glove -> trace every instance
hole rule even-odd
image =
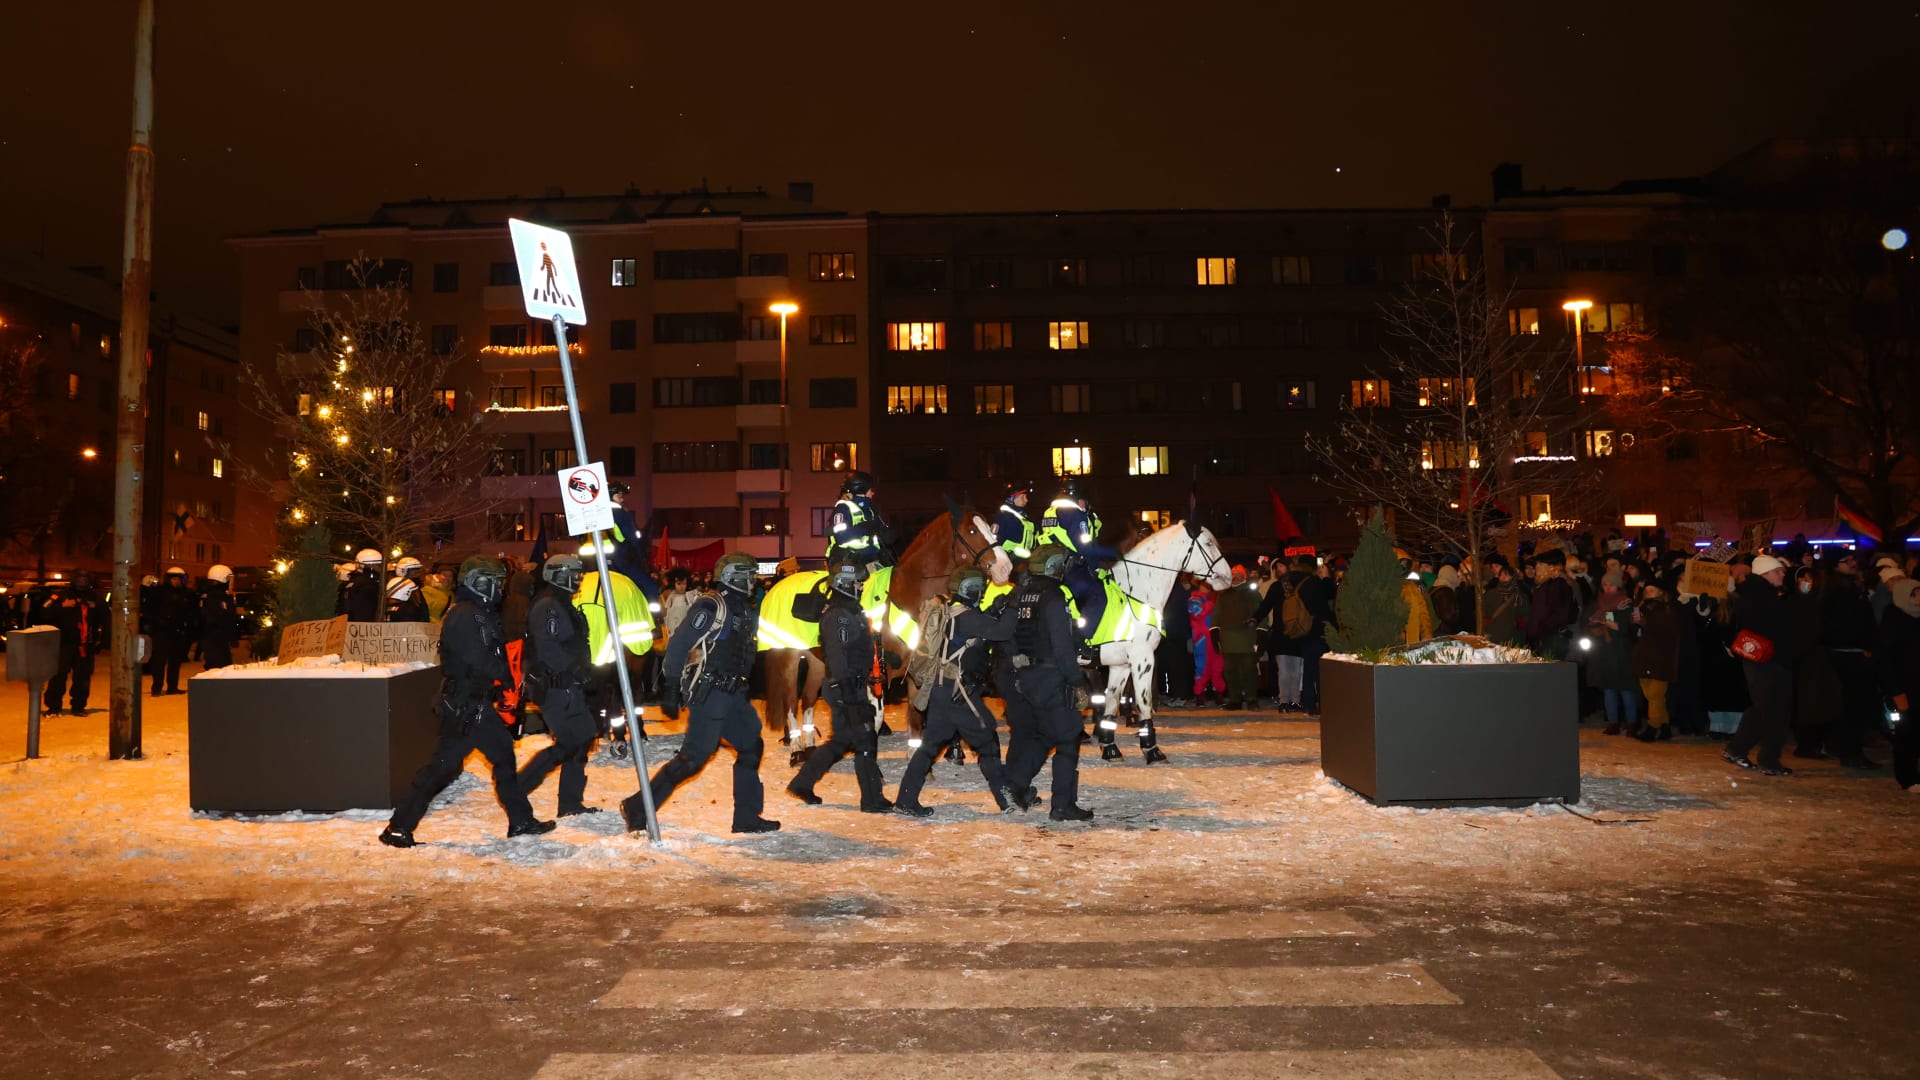
[[[1082,712],[1092,709],[1091,695],[1086,687],[1075,687],[1073,692],[1075,709]]]
[[[681,693],[676,683],[668,686],[664,693],[659,707],[664,718],[671,720],[677,719],[681,708]]]

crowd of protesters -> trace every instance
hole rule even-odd
[[[1920,791],[1920,729],[1901,718],[1920,691],[1920,556],[1867,552],[1796,541],[1730,557],[1726,596],[1685,592],[1687,562],[1699,552],[1670,549],[1660,533],[1636,541],[1582,535],[1522,546],[1521,558],[1487,554],[1478,573],[1454,556],[1418,559],[1401,552],[1409,611],[1405,641],[1466,632],[1581,665],[1581,714],[1613,735],[1657,743],[1682,735],[1725,740],[1728,764],[1777,776],[1792,775],[1787,759],[1834,760],[1851,770],[1882,768],[1872,754],[1887,735],[1896,780],[1909,791]],[[1316,716],[1319,710],[1319,666],[1347,562],[1344,557],[1264,560],[1253,572],[1236,566],[1233,586],[1217,593],[1201,582],[1181,581],[1167,603],[1156,698],[1164,707],[1271,705]]]

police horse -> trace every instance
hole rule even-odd
[[[1098,626],[1081,628],[1084,639],[1107,671],[1107,685],[1099,704],[1098,737],[1105,760],[1118,760],[1122,756],[1114,740],[1129,681],[1138,718],[1138,743],[1148,763],[1166,761],[1153,720],[1155,653],[1163,635],[1163,612],[1179,573],[1193,574],[1219,591],[1231,586],[1231,568],[1210,531],[1195,523],[1183,521],[1159,530],[1121,554],[1106,585],[1107,602]]]
[[[951,571],[961,565],[980,565],[993,580],[1005,582],[1011,569],[1004,552],[992,546],[991,533],[969,509],[955,507],[923,527],[893,566],[882,570],[871,579],[861,598],[861,607],[880,631],[881,649],[905,658],[916,644],[917,628],[913,618],[926,600],[940,594]],[[783,731],[783,742],[797,745],[796,758],[814,743],[813,711],[820,695],[826,667],[818,652],[818,622],[795,614],[796,600],[804,610],[826,576],[823,570],[791,574],[775,583],[762,600],[759,645],[765,654],[766,708],[764,720],[769,730]],[[909,715],[910,730],[916,739],[924,718]],[[801,658],[810,657],[804,682],[799,674]]]

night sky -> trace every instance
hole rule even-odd
[[[1443,191],[1463,205],[1485,201],[1493,163],[1523,161],[1529,185],[1606,186],[1624,177],[1694,175],[1771,135],[1903,133],[1913,124],[1920,1],[1812,3],[1617,0],[1589,5],[1492,2],[1177,2],[717,3],[158,0],[156,287],[165,303],[222,320],[235,318],[236,262],[220,241],[230,235],[366,218],[381,200],[652,188],[781,186],[789,179],[814,180],[821,205],[853,210],[1422,205]],[[48,3],[0,2],[0,244],[118,271],[134,5],[128,0]]]

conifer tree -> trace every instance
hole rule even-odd
[[[1404,575],[1395,552],[1395,540],[1386,528],[1381,509],[1376,506],[1363,532],[1336,600],[1337,626],[1327,627],[1327,642],[1335,652],[1351,653],[1388,648],[1402,643],[1409,611],[1400,586]]]

